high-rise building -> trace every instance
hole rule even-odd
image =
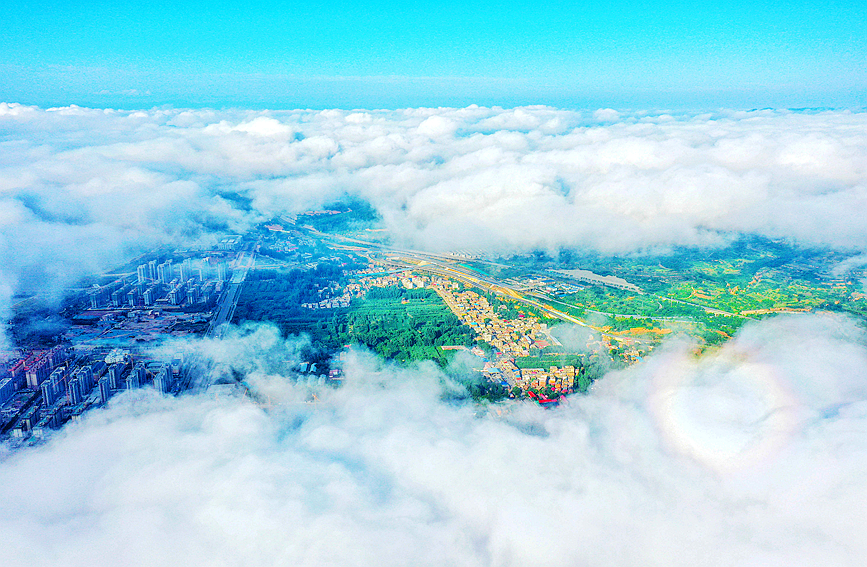
[[[168,393],[171,387],[170,378],[169,374],[166,368],[166,366],[162,366],[157,372],[154,377],[153,381],[154,387],[158,392],[163,393]]]
[[[96,309],[100,307],[103,301],[104,293],[102,289],[95,289],[88,293],[91,309]]]
[[[185,284],[182,282],[177,285],[170,291],[168,295],[169,301],[172,305],[179,305],[184,302],[185,296]]]
[[[107,377],[104,377],[98,382],[100,403],[105,404],[111,396],[111,390],[110,383]]]
[[[221,262],[217,267],[217,273],[219,281],[224,281],[228,280],[228,272],[226,263]]]
[[[183,260],[180,266],[180,279],[185,282],[189,280],[193,275],[191,259],[187,258]]]
[[[11,385],[13,389],[13,393],[19,389],[24,387],[26,383],[26,374],[27,364],[25,359],[22,359],[15,362],[10,365],[6,365],[6,370],[5,375],[9,377]],[[2,377],[3,373],[0,373],[0,377]]]
[[[137,269],[137,283],[142,284],[148,280],[149,276],[148,266],[145,264],[140,264]]]
[[[82,394],[85,395],[93,389],[94,385],[94,373],[92,367],[88,365],[83,367],[78,371],[78,375],[82,382]]]
[[[51,383],[55,390],[58,396],[64,390],[67,379],[67,369],[64,367],[60,367],[55,369],[48,378],[47,382]]]
[[[71,405],[75,405],[80,404],[83,400],[83,396],[80,379],[76,376],[71,379],[68,384],[67,389],[67,396],[69,401]]]
[[[52,368],[55,367],[66,360],[68,358],[69,354],[66,348],[62,346],[56,346],[49,351],[46,356],[49,361]]]
[[[128,366],[126,363],[114,363],[109,366],[106,376],[109,382],[110,389],[118,389],[122,387],[122,377],[125,370]]]
[[[54,386],[48,379],[42,383],[40,387],[42,395],[44,405],[49,406],[53,404],[56,400],[56,395]]]
[[[214,283],[209,281],[202,286],[200,290],[200,298],[199,298],[201,302],[208,302],[214,290]]]
[[[43,356],[39,358],[31,361],[30,360],[27,366],[25,372],[27,387],[37,389],[44,379],[50,374],[51,366],[50,358]]]
[[[190,285],[187,289],[187,300],[188,304],[194,304],[198,302],[199,296],[198,291],[198,286],[194,285]]]
[[[168,261],[157,266],[158,280],[160,283],[167,284],[174,278],[174,270],[172,264]]]
[[[0,404],[6,403],[18,390],[15,380],[11,375],[4,378],[0,378]]]
[[[137,363],[126,379],[126,389],[136,389],[142,386],[146,378],[146,369],[144,363]]]
[[[157,272],[157,264],[156,260],[152,260],[148,262],[148,274],[151,281],[155,281],[158,275]]]
[[[119,307],[128,303],[128,293],[135,288],[131,285],[125,285],[114,291],[111,295],[111,302],[113,307]]]
[[[43,399],[43,404],[47,406],[54,404],[64,391],[64,380],[66,376],[66,368],[56,368],[51,374],[40,386]]]

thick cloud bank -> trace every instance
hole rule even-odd
[[[399,242],[432,250],[460,248],[508,250],[582,245],[616,253],[654,246],[715,244],[721,241],[720,232],[748,232],[834,246],[867,248],[867,164],[867,114],[850,112],[724,111],[704,115],[622,114],[607,108],[588,114],[542,107],[515,108],[413,109],[394,111],[303,111],[182,110],[118,111],[73,107],[50,109],[0,103],[0,320],[8,315],[9,295],[19,289],[35,289],[55,298],[60,287],[156,243],[181,243],[211,238],[215,232],[236,232],[265,217],[316,207],[347,194],[371,201]]]
[[[424,248],[527,249],[540,247],[585,246],[616,252],[658,245],[715,243],[720,231],[749,232],[846,247],[867,247],[867,228],[862,218],[867,203],[867,114],[847,112],[719,112],[705,115],[623,114],[608,109],[586,114],[543,107],[514,108],[414,109],[394,111],[306,111],[176,110],[124,111],[69,108],[45,109],[0,102],[0,290],[43,284],[62,285],[148,245],[208,238],[213,232],[241,230],[260,219],[317,206],[348,194],[370,200],[402,243]]]
[[[721,565],[863,565],[867,559],[862,513],[867,505],[867,352],[862,331],[844,318],[806,316],[778,319],[748,326],[716,355],[696,361],[687,345],[675,345],[643,364],[606,377],[591,394],[550,412],[524,403],[499,416],[443,401],[442,377],[430,366],[401,371],[359,354],[347,362],[345,387],[321,393],[318,404],[302,403],[309,394],[271,373],[273,364],[246,359],[251,383],[282,404],[266,411],[247,400],[206,397],[162,398],[140,392],[116,399],[109,409],[93,412],[42,447],[8,455],[0,466],[0,564],[11,567],[37,565],[492,565]],[[274,332],[265,330],[206,344],[203,350],[222,360],[243,360],[257,341],[266,341],[268,351],[293,352],[293,345],[276,345]]]
[[[431,366],[400,370],[360,355],[348,363],[345,388],[320,393],[318,404],[307,404],[308,391],[289,385],[268,355],[287,361],[298,349],[266,329],[200,345],[199,351],[224,364],[243,359],[259,392],[280,404],[267,411],[247,400],[191,396],[174,399],[139,392],[116,398],[107,410],[93,411],[44,446],[3,455],[0,464],[0,564],[5,565],[719,565],[863,565],[867,559],[862,517],[867,504],[867,353],[862,332],[843,318],[808,316],[750,324],[717,354],[696,361],[688,345],[670,345],[640,365],[604,378],[592,393],[551,412],[523,404],[501,415],[476,415],[476,409],[443,401],[444,378]],[[350,194],[370,201],[399,241],[418,247],[511,250],[566,245],[621,252],[652,246],[716,244],[729,232],[751,232],[809,243],[867,249],[867,113],[726,112],[692,115],[562,111],[548,108],[266,112],[159,109],[133,112],[74,108],[44,109],[0,103],[0,321],[7,319],[11,294],[25,287],[53,294],[83,276],[156,244],[182,244],[240,230],[278,213],[301,211]]]
[[[47,109],[0,103],[2,225],[7,236],[11,227],[24,227],[37,244],[62,234],[94,247],[100,237],[175,235],[195,233],[195,222],[207,227],[316,206],[347,193],[370,199],[393,229],[418,246],[479,245],[518,247],[585,245],[620,251],[655,244],[701,244],[709,238],[708,231],[752,232],[844,246],[867,246],[867,229],[859,219],[867,200],[867,113],[723,112],[702,115],[626,114],[605,110],[585,114],[542,107],[517,108],[413,109],[397,111],[290,111],[270,112],[191,110],[112,111],[77,108]],[[244,208],[224,197],[231,194],[245,197]]]

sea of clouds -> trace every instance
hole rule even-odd
[[[613,253],[676,245],[715,245],[725,240],[724,233],[748,232],[810,244],[867,249],[867,112],[721,111],[706,114],[620,113],[608,109],[585,113],[541,107],[516,108],[412,109],[392,111],[272,111],[155,109],[147,111],[120,111],[72,107],[45,109],[0,102],[0,290],[37,281],[62,285],[115,261],[134,248],[213,237],[215,232],[241,230],[265,218],[319,206],[348,195],[371,202],[400,243],[428,249],[468,248],[501,251],[587,247]]]
[[[364,353],[353,353],[346,362],[344,387],[319,391],[317,403],[308,403],[310,392],[275,373],[275,360],[290,361],[298,345],[267,325],[234,330],[223,340],[204,340],[189,346],[220,363],[235,362],[268,409],[242,398],[208,396],[161,397],[151,390],[129,391],[68,427],[44,445],[4,456],[0,466],[0,563],[6,566],[53,565],[232,566],[268,565],[691,566],[862,565],[867,557],[862,513],[867,505],[867,353],[862,330],[840,316],[807,316],[750,325],[714,355],[697,360],[688,344],[672,344],[640,365],[605,376],[590,393],[551,411],[526,402],[495,412],[452,401],[453,384],[432,364],[400,369]]]
[[[273,360],[290,360],[298,351],[296,339],[283,340],[273,328],[241,329],[193,347],[220,363],[245,361],[241,370],[278,405],[267,411],[246,399],[200,397],[164,398],[143,391],[122,395],[40,447],[0,456],[0,565],[57,565],[863,565],[867,556],[862,520],[867,498],[867,352],[863,332],[845,317],[814,315],[751,323],[717,354],[695,360],[691,345],[673,342],[639,365],[604,377],[591,392],[552,412],[520,403],[501,416],[450,401],[448,379],[430,365],[399,369],[359,352],[346,365],[346,387],[320,393],[318,404],[306,404],[310,392],[290,384]],[[39,291],[49,303],[79,279],[156,245],[204,242],[283,213],[300,212],[350,195],[371,202],[399,243],[426,249],[472,248],[508,252],[579,246],[618,254],[679,245],[716,246],[740,232],[867,252],[867,113],[763,111],[695,114],[579,112],[542,108],[413,109],[393,111],[98,110],[73,107],[48,109],[0,103],[0,321],[7,318],[16,291]]]

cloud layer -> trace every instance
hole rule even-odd
[[[273,372],[272,361],[248,359],[260,342],[268,352],[295,352],[267,328],[232,335],[203,347],[218,360],[248,360],[249,381],[283,404],[266,411],[244,399],[199,397],[163,398],[140,391],[115,399],[108,409],[90,412],[84,422],[69,427],[43,447],[6,456],[0,464],[0,562],[4,565],[445,565],[862,565],[867,558],[862,517],[867,498],[864,470],[867,447],[867,363],[863,332],[844,318],[804,316],[749,325],[716,355],[695,361],[687,345],[675,345],[644,364],[606,377],[591,393],[551,412],[523,403],[500,415],[442,401],[443,378],[433,366],[399,370],[359,353],[347,362],[345,387],[321,393],[318,405],[304,404],[307,393]]]
[[[396,111],[288,111],[272,112],[191,110],[111,111],[70,107],[50,110],[0,103],[0,128],[4,149],[0,172],[4,236],[23,230],[48,244],[51,238],[38,232],[63,233],[83,242],[102,234],[122,243],[126,237],[190,236],[202,226],[234,225],[279,213],[318,205],[347,193],[368,199],[406,242],[430,248],[461,246],[515,248],[587,246],[618,252],[654,245],[699,244],[715,241],[717,231],[752,232],[810,243],[862,248],[867,246],[867,231],[858,214],[867,206],[867,114],[847,112],[722,111],[705,115],[623,114],[607,109],[585,114],[542,107],[515,108],[411,109]],[[244,207],[226,196],[242,195]]]
[[[867,440],[867,352],[861,330],[844,318],[809,316],[749,325],[716,355],[695,361],[688,345],[673,344],[641,365],[606,377],[591,394],[553,412],[522,404],[502,416],[476,415],[476,409],[442,402],[443,378],[432,366],[398,370],[360,354],[348,363],[346,388],[323,393],[315,407],[304,403],[308,393],[287,383],[277,360],[291,360],[299,346],[262,327],[196,346],[220,364],[242,359],[257,389],[284,404],[267,412],[245,400],[129,394],[67,429],[44,447],[0,457],[0,565],[406,565],[648,565],[862,565],[867,558],[860,520],[867,498],[864,470]],[[717,244],[730,232],[749,232],[847,248],[867,249],[867,113],[719,112],[703,115],[562,111],[545,107],[271,112],[154,109],[150,111],[47,109],[0,103],[0,321],[8,317],[11,294],[23,288],[57,296],[61,287],[154,245],[205,240],[278,214],[316,207],[347,194],[369,200],[401,242],[418,247],[512,250],[580,246],[621,253],[652,246]]]
[[[862,218],[867,205],[867,114],[850,112],[726,111],[697,115],[600,110],[583,113],[543,107],[514,108],[412,109],[393,111],[275,111],[154,109],[147,111],[120,111],[71,107],[47,109],[0,102],[0,320],[9,319],[11,295],[19,290],[42,292],[42,299],[56,300],[65,286],[157,244],[183,244],[213,238],[216,233],[240,231],[270,216],[316,207],[347,194],[372,202],[399,243],[427,249],[465,248],[508,251],[575,246],[620,253],[655,246],[720,244],[731,231],[795,239],[805,243],[867,250],[867,227]]]

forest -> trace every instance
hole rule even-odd
[[[473,335],[448,309],[436,293],[426,289],[407,289],[396,287],[370,289],[363,298],[353,298],[349,308],[313,309],[301,308],[301,303],[318,301],[326,294],[339,295],[345,282],[341,270],[333,266],[321,265],[314,270],[282,272],[255,271],[245,283],[233,321],[272,321],[287,335],[309,334],[315,354],[322,356],[348,344],[364,345],[382,356],[402,362],[431,359],[445,366],[451,356],[439,346],[472,345]]]

